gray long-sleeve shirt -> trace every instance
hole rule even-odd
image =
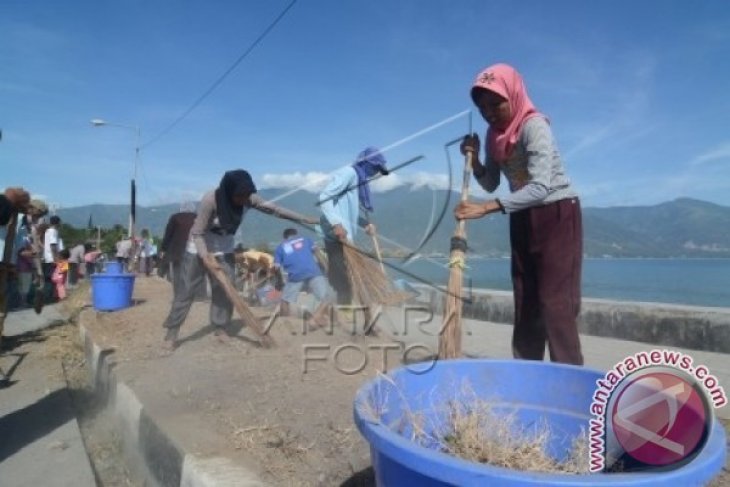
[[[196,253],[203,258],[210,254],[229,254],[234,252],[234,234],[220,234],[210,230],[219,224],[217,213],[217,207],[215,197],[215,191],[210,191],[203,196],[195,220],[191,229],[186,252]],[[306,222],[307,218],[294,212],[287,210],[265,200],[255,193],[249,197],[249,205],[244,206],[244,215],[251,208],[284,219],[300,222]]]
[[[577,196],[564,170],[558,149],[548,122],[542,117],[534,117],[524,123],[519,138],[509,158],[504,164],[500,164],[487,157],[484,174],[477,178],[478,183],[487,191],[491,193],[499,187],[501,172],[506,176],[512,194],[498,198],[507,213],[545,204],[560,200]]]

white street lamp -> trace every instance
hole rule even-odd
[[[114,126],[134,130],[136,134],[135,156],[133,170],[131,179],[130,198],[130,209],[129,232],[129,237],[133,239],[135,232],[136,208],[136,179],[140,153],[140,127],[120,124],[109,122],[99,118],[90,120],[91,124],[96,127],[107,126]]]

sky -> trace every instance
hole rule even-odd
[[[567,171],[586,206],[651,205],[681,197],[692,197],[730,206],[730,3],[723,0],[697,2],[639,1],[536,1],[298,0],[273,30],[195,109],[166,133],[162,133],[223,75],[291,0],[250,1],[140,0],[110,1],[4,0],[0,1],[0,167],[3,186],[22,186],[56,206],[71,207],[95,203],[128,204],[139,127],[141,151],[137,173],[138,204],[146,206],[195,199],[216,186],[225,170],[240,168],[250,171],[259,187],[316,189],[329,172],[351,162],[366,145],[390,149],[385,154],[391,166],[418,156],[423,158],[376,184],[375,190],[457,186],[463,158],[452,147],[450,167],[443,145],[471,129],[483,136],[487,126],[470,104],[469,89],[478,71],[498,61],[514,65],[523,75],[532,101],[549,117]],[[104,119],[112,124],[94,128],[91,119]]]

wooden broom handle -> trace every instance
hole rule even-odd
[[[385,275],[385,270],[383,262],[380,248],[377,236],[374,232],[372,236],[372,238],[377,257],[382,271]]]
[[[469,185],[471,177],[473,152],[467,150],[463,174],[462,188],[460,201],[464,202],[468,201],[468,197]],[[465,226],[466,220],[461,218],[458,223],[455,237],[465,238]]]

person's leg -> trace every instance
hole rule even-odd
[[[205,271],[203,265],[198,256],[194,254],[186,253],[183,258],[181,263],[180,276],[181,281],[180,285],[179,292],[175,293],[171,309],[163,325],[168,330],[165,339],[169,346],[174,347],[179,331],[179,329],[186,318],[194,299],[194,290],[205,277]]]
[[[20,306],[24,307],[28,305],[30,301],[31,292],[32,284],[32,272],[20,272],[18,275]]]
[[[331,306],[335,301],[335,295],[326,279],[322,276],[316,276],[307,282],[308,287],[318,301],[318,305],[313,314],[313,319],[319,326],[327,326],[327,313],[334,311]]]
[[[581,294],[580,289],[582,258],[582,219],[578,198],[559,201],[540,208],[536,213],[535,227],[536,233],[535,245],[539,250],[537,273],[540,314],[545,324],[551,361],[582,366],[583,361],[577,323],[580,307]]]
[[[328,276],[330,283],[337,293],[337,303],[341,305],[352,305],[352,293],[350,280],[344,255],[343,246],[341,242],[329,239],[325,239],[325,249],[328,259]]]
[[[305,282],[305,281],[297,282],[288,281],[285,285],[283,291],[282,291],[280,311],[282,316],[288,316],[291,312],[291,308],[295,308],[299,294]]]
[[[233,310],[233,305],[217,279],[211,279],[211,292],[210,321],[213,326],[216,327],[216,331],[219,336],[230,323]],[[233,254],[227,254],[222,257],[216,257],[230,282],[233,283],[235,262]]]
[[[43,294],[45,303],[51,303],[55,301],[54,297],[55,293],[55,283],[52,282],[51,277],[53,273],[55,267],[55,263],[43,263]]]
[[[172,262],[171,263],[172,280],[173,286],[173,292],[176,296],[181,290],[183,285],[182,268],[182,260],[177,260]]]
[[[537,286],[534,258],[531,252],[532,225],[531,208],[510,215],[510,238],[512,251],[511,260],[511,268],[514,296],[514,325],[512,341],[513,355],[516,359],[543,360],[545,350],[546,332],[538,311],[538,303]]]

